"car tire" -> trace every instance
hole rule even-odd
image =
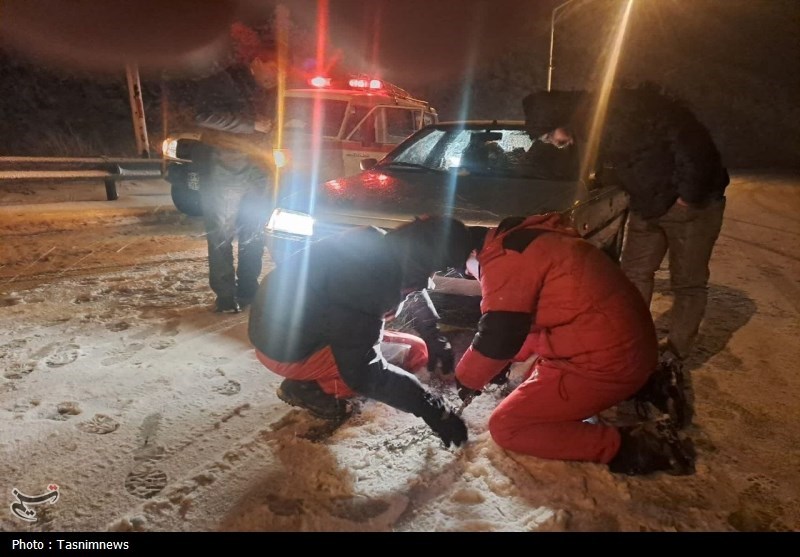
[[[171,185],[171,197],[176,208],[182,213],[192,217],[199,217],[203,215],[203,212],[199,190],[191,187],[189,183],[191,179],[197,180],[197,174],[187,165],[172,165],[168,170],[167,178]]]

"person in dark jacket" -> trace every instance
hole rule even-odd
[[[662,351],[682,360],[689,354],[705,312],[710,258],[721,228],[725,203],[724,191],[729,183],[729,176],[709,131],[684,104],[648,84],[637,88],[616,90],[612,92],[600,140],[598,162],[630,196],[630,213],[621,264],[625,273],[637,287],[649,306],[652,297],[655,274],[668,251],[671,287],[674,295],[668,337],[661,345]],[[591,102],[595,97],[582,92],[535,92],[524,99],[523,105],[530,133],[538,135],[552,130],[586,140],[591,122]]]
[[[216,295],[215,312],[236,312],[250,304],[258,286],[265,247],[264,228],[270,213],[272,200],[271,192],[274,168],[271,157],[271,128],[275,105],[274,89],[276,81],[271,78],[270,64],[266,54],[247,63],[237,62],[203,81],[197,94],[195,121],[202,130],[200,143],[193,151],[193,162],[200,176],[200,193],[208,244],[210,286]],[[237,265],[234,264],[233,243],[237,241]]]
[[[463,268],[471,249],[469,233],[463,223],[455,219],[431,216],[421,218],[386,232],[374,227],[361,227],[316,242],[277,265],[262,281],[251,309],[249,320],[249,336],[259,360],[271,371],[285,378],[276,392],[288,404],[305,408],[318,417],[336,421],[347,419],[353,409],[347,398],[358,395],[379,401],[422,418],[447,446],[463,444],[467,438],[466,426],[440,396],[428,391],[413,374],[386,361],[380,349],[385,317],[396,314],[399,304],[410,294],[425,289],[435,271],[453,267]]]
[[[479,394],[488,382],[501,383],[510,363],[533,361],[522,383],[503,400],[489,418],[489,432],[496,443],[504,449],[545,459],[584,461],[607,464],[612,472],[634,475],[662,471],[681,476],[693,472],[693,452],[690,441],[679,440],[676,426],[667,420],[620,428],[590,420],[596,415],[628,399],[649,383],[656,369],[658,357],[655,329],[647,307],[636,289],[619,268],[601,250],[580,238],[577,232],[565,224],[559,214],[506,218],[498,227],[487,232],[483,245],[466,267],[481,282],[481,317],[474,340],[456,367],[456,384],[459,396],[465,401]]]
[[[524,163],[535,169],[535,175],[548,180],[575,180],[579,179],[580,162],[577,148],[572,137],[557,129],[549,132],[535,139],[526,153]]]

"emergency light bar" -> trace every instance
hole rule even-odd
[[[347,85],[351,88],[362,89],[379,90],[384,88],[384,82],[379,79],[359,77],[361,78],[350,78]],[[320,75],[316,75],[308,80],[308,84],[317,88],[327,88],[332,86],[333,82],[331,78]]]
[[[347,85],[350,89],[354,89],[387,93],[401,97],[412,98],[408,92],[396,86],[381,79],[374,78],[367,76],[352,77],[347,81]],[[344,82],[335,81],[334,79],[323,75],[316,75],[308,79],[307,83],[312,87],[320,89],[335,88],[344,87]]]
[[[368,89],[376,90],[383,88],[383,82],[378,79],[354,78],[349,80],[348,85],[353,88]]]

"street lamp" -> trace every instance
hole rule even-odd
[[[553,67],[554,37],[555,22],[559,11],[566,7],[568,5],[576,0],[567,0],[553,9],[551,15],[550,38],[549,64],[548,68],[547,91],[551,91]]]

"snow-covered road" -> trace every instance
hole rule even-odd
[[[348,424],[333,432],[274,396],[279,380],[256,361],[246,335],[247,314],[212,314],[202,223],[175,213],[165,183],[133,184],[121,189],[119,202],[103,202],[102,186],[2,188],[0,199],[0,490],[0,529],[8,531],[214,530],[309,531],[474,531],[800,530],[800,255],[800,177],[739,175],[730,187],[724,228],[713,257],[709,306],[696,355],[689,361],[697,414],[690,432],[700,452],[694,477],[622,478],[597,465],[543,461],[502,451],[489,438],[485,423],[501,393],[487,392],[465,411],[472,440],[465,449],[445,451],[419,419],[369,401]],[[12,488],[29,495],[42,494],[51,483],[59,485],[59,501],[35,507],[35,521],[23,521],[11,512]],[[661,272],[653,308],[659,326],[670,302],[667,275]],[[455,344],[463,349],[472,332],[453,329]],[[455,401],[451,387],[437,384]]]

